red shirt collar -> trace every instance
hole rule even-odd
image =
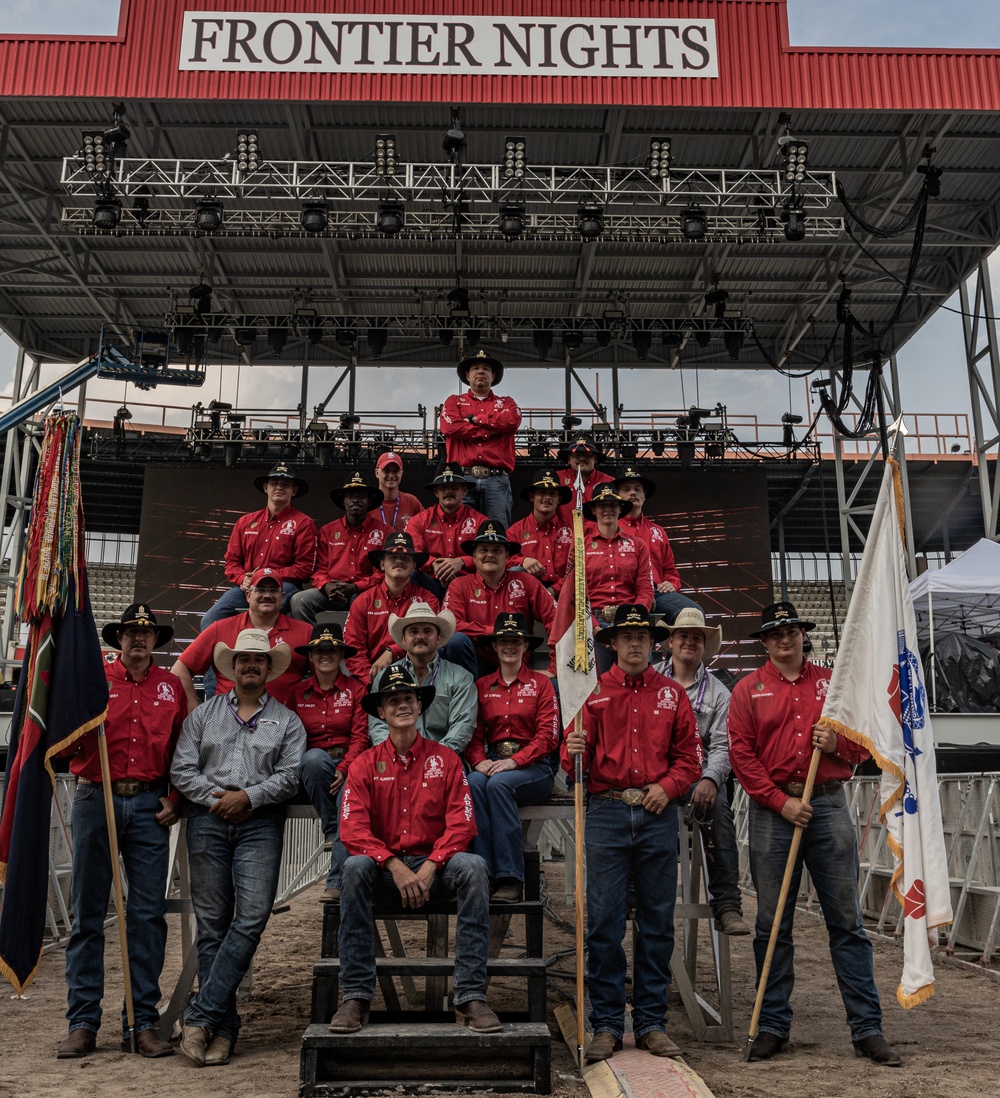
[[[654,673],[652,665],[648,665],[644,672],[639,676],[627,675],[616,662],[603,677],[610,677],[616,684],[621,686],[630,684],[637,681],[644,686],[648,685]]]

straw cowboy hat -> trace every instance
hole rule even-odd
[[[672,625],[666,626],[668,633],[672,634],[679,630],[700,631],[703,635],[705,642],[704,660],[707,660],[715,656],[721,648],[722,636],[722,626],[708,627],[704,617],[700,610],[690,607],[686,607],[679,611]]]
[[[216,643],[213,655],[214,662],[218,672],[224,678],[233,680],[235,676],[234,664],[236,656],[241,653],[262,653],[270,656],[270,668],[265,681],[270,682],[279,677],[288,669],[292,656],[291,647],[283,642],[271,647],[268,635],[263,629],[244,629],[239,633],[232,649],[223,642]]]
[[[403,646],[403,633],[406,626],[418,623],[430,623],[437,627],[441,636],[441,645],[446,644],[454,634],[456,627],[456,618],[450,610],[443,610],[436,615],[430,605],[424,602],[413,602],[402,617],[390,614],[388,624],[389,634],[398,646]]]

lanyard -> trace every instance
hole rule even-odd
[[[263,709],[259,709],[249,720],[244,720],[240,716],[238,710],[238,706],[234,705],[231,697],[227,696],[227,703],[232,714],[240,726],[251,733],[255,731],[258,722]]]
[[[392,522],[390,522],[386,519],[384,506],[380,504],[380,514],[383,524],[395,528],[396,521],[398,517],[398,513],[401,501],[401,495],[396,497],[396,505],[393,516]]]
[[[693,707],[696,716],[700,714],[706,690],[708,672],[703,667],[702,679],[697,697]],[[674,679],[672,660],[667,666],[667,673],[670,678]]]

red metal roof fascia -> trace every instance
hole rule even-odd
[[[1000,51],[878,50],[789,46],[786,0],[668,0],[654,5],[645,0],[455,0],[300,0],[154,0],[130,5],[123,0],[119,38],[81,39],[10,36],[0,39],[0,96],[150,99],[508,103],[689,107],[875,110],[1000,110]],[[389,14],[404,15],[489,15],[598,18],[620,20],[643,18],[711,18],[717,23],[719,78],[574,77],[262,72],[190,72],[177,69],[184,10]]]

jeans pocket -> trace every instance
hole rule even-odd
[[[102,796],[102,790],[95,785],[89,784],[77,784],[74,796],[74,803],[80,803],[85,802],[93,798]]]

